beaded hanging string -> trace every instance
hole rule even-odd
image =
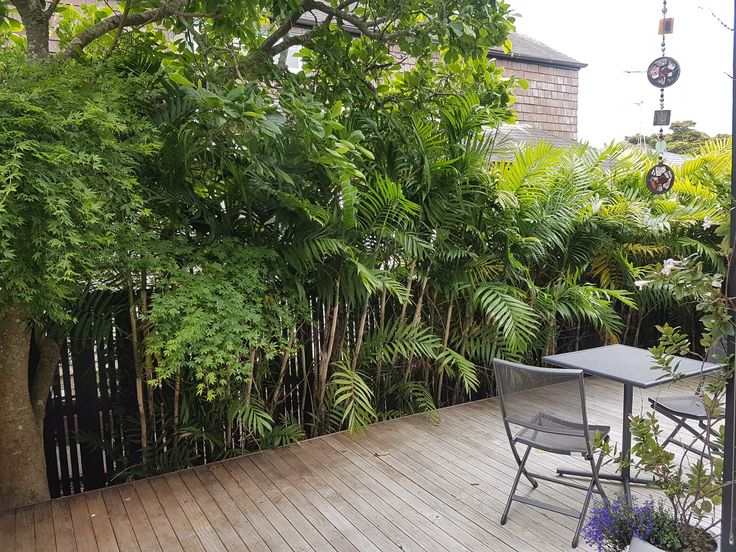
[[[664,24],[660,23],[660,31],[662,39],[661,44],[661,57],[666,57],[666,33],[664,32]],[[664,111],[664,87],[660,87],[660,111]],[[663,0],[662,15],[662,22],[666,21],[667,11],[667,1]],[[660,141],[664,142],[664,130],[663,126],[660,126],[658,136]],[[659,120],[660,125],[666,124]],[[662,156],[660,151],[660,161]],[[656,120],[654,124],[658,124]]]
[[[664,109],[664,91],[678,79],[680,74],[680,67],[678,62],[670,57],[666,56],[666,35],[673,33],[674,19],[667,17],[667,0],[663,0],[662,15],[659,25],[659,33],[662,37],[661,44],[661,56],[651,63],[647,71],[647,76],[650,83],[659,88],[659,110],[655,110],[653,125],[659,126],[658,141],[655,148],[658,154],[659,163],[646,174],[646,184],[654,194],[662,194],[668,192],[674,184],[674,173],[671,168],[664,163],[664,154],[666,150],[666,143],[664,137],[664,127],[670,124],[671,111]]]

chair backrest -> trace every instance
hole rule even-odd
[[[718,359],[727,355],[727,343],[725,339],[722,339],[712,345],[707,352],[706,362],[713,363],[719,363]]]
[[[505,423],[551,433],[581,435],[589,439],[587,420],[583,374],[581,370],[534,367],[498,359],[494,359],[495,374],[501,400],[501,406]]]

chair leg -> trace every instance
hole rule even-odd
[[[522,474],[526,472],[524,467],[531,451],[531,447],[527,447],[527,449],[524,455],[519,464],[519,467],[516,475],[510,492],[508,498],[504,511],[501,518],[500,524],[503,525],[506,523],[511,504],[520,480]]]
[[[676,421],[677,421],[677,425],[667,438],[663,441],[662,445],[663,449],[668,444],[674,440],[674,438],[680,430],[685,424],[685,419],[675,419],[670,416],[666,416]]]
[[[514,444],[513,440],[509,436],[510,441],[510,445],[515,459],[518,466],[522,466],[522,459],[518,453]],[[534,489],[538,488],[538,482],[528,472],[524,467],[523,473],[526,478]]]
[[[606,503],[608,499],[603,490],[598,476],[603,460],[603,456],[601,455],[596,463],[592,456],[590,459],[590,463],[592,472],[592,476],[590,484],[584,500],[580,515],[578,524],[571,544],[572,548],[576,548],[578,544],[580,534],[584,525],[588,509],[595,487],[597,487],[603,498]]]

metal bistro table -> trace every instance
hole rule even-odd
[[[633,406],[633,387],[645,389],[673,381],[673,377],[660,369],[654,367],[656,362],[648,350],[622,345],[610,345],[567,353],[546,356],[541,359],[548,364],[564,368],[579,369],[586,373],[622,383],[624,387],[623,408],[623,421],[621,451],[624,457],[628,457],[631,449],[631,436],[629,422]],[[685,377],[700,375],[715,370],[718,365],[681,357],[675,357],[675,364],[680,364],[677,373]],[[645,481],[632,479],[628,465],[623,469],[621,474],[600,474],[601,479],[619,480],[623,483],[625,496],[630,497],[630,484]],[[587,472],[558,469],[558,475],[590,476]]]

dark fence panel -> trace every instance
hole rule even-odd
[[[115,444],[124,442],[121,421],[127,410],[124,399],[133,393],[134,378],[126,372],[130,363],[126,361],[127,350],[123,342],[128,340],[118,330],[96,346],[81,345],[70,340],[63,347],[58,371],[47,402],[44,430],[44,438],[48,480],[51,496],[56,497],[98,488],[105,486],[117,468],[115,458],[109,452]]]

